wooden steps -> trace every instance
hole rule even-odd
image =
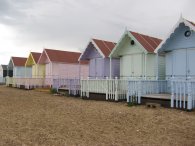
[[[151,108],[157,108],[161,107],[161,104],[158,103],[148,102],[146,103],[146,107]]]

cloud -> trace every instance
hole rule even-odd
[[[120,38],[126,27],[131,30],[162,38],[165,36],[178,19],[181,13],[190,20],[195,20],[195,11],[192,7],[195,5],[194,0],[143,0],[98,0],[42,0],[2,0],[0,3],[0,23],[10,28],[13,32],[7,32],[13,36],[6,39],[8,41],[2,45],[2,42],[0,45],[0,53],[4,51],[4,49],[11,51],[10,55],[21,55],[23,56],[28,55],[29,51],[42,51],[43,47],[67,50],[83,50],[90,38],[95,37],[102,39],[105,39],[117,42],[119,38]],[[0,37],[0,42],[4,36]],[[12,43],[6,43],[10,41]]]

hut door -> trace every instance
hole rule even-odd
[[[185,77],[186,77],[186,67],[187,69],[186,62],[186,49],[181,49],[179,50],[174,50],[173,53],[173,75],[178,78]]]
[[[168,52],[170,53],[167,53],[165,57],[166,57],[165,61],[166,59],[166,75],[167,77],[171,77],[173,74],[173,52]]]
[[[186,53],[187,51],[187,76],[195,77],[195,49],[187,49]]]

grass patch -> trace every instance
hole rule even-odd
[[[51,94],[56,94],[57,93],[57,89],[55,88],[51,88],[50,91]]]

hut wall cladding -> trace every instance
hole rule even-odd
[[[46,78],[49,77],[58,77],[73,78],[77,78],[82,77],[87,78],[88,74],[88,65],[71,64],[59,63],[49,63],[47,64],[46,65]]]
[[[30,67],[14,67],[13,72],[13,77],[32,77],[32,68]]]
[[[36,64],[32,66],[32,77],[36,78],[36,77],[40,78],[45,76],[45,65],[41,64]]]
[[[103,78],[111,76],[110,75],[110,59],[108,58],[95,58],[90,60],[90,65],[89,76],[92,77],[102,78],[103,76]],[[119,76],[120,60],[118,59],[112,59],[112,68],[111,66],[112,72],[112,77],[117,77]]]

